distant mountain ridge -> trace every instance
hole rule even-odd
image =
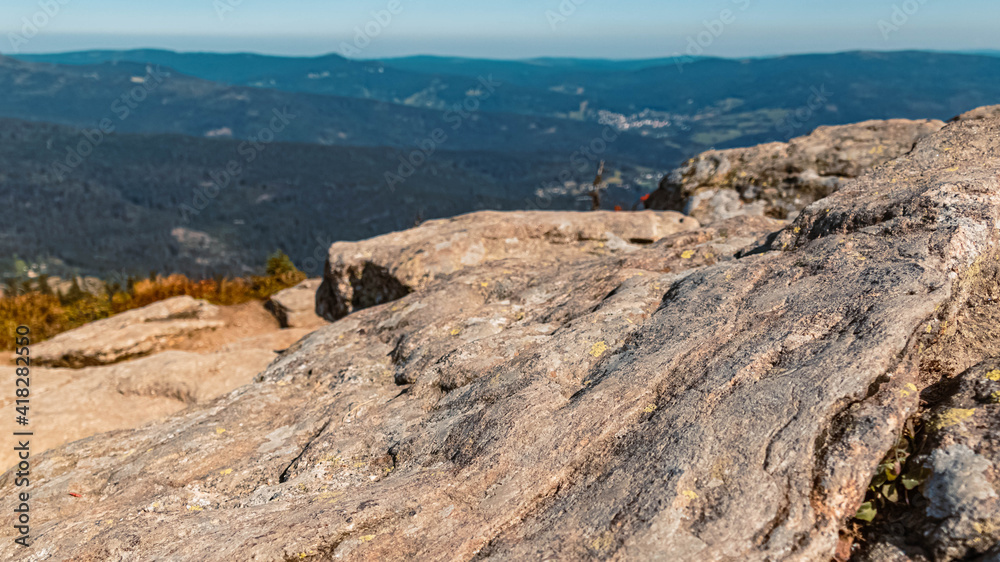
[[[434,150],[539,150],[572,153],[591,139],[601,137],[604,127],[599,124],[540,116],[496,113],[476,110],[474,103],[455,112],[404,106],[381,101],[229,85],[184,75],[152,63],[116,62],[97,65],[58,65],[6,59],[0,66],[0,87],[6,93],[0,100],[0,116],[61,124],[83,128],[96,128],[103,118],[110,118],[120,133],[174,133],[195,136],[226,136],[242,139],[252,138],[271,127],[275,110],[294,116],[276,136],[282,141],[332,145],[417,147],[431,144]],[[608,146],[608,154],[626,154],[630,160],[653,164],[680,152],[662,142],[629,135]],[[471,79],[466,81],[467,88],[478,91],[473,100],[489,100],[500,86]],[[120,111],[122,97],[128,106],[129,112]],[[434,140],[431,134],[438,129],[445,133]]]
[[[568,135],[587,134],[565,123],[611,124],[624,133],[662,141],[653,145],[654,151],[667,144],[687,157],[709,148],[736,147],[777,140],[784,141],[822,125],[846,124],[871,119],[947,119],[972,108],[1000,102],[1000,57],[914,51],[884,52],[869,51],[740,59],[671,57],[633,61],[545,58],[515,61],[423,56],[373,60],[352,60],[336,55],[302,58],[241,54],[185,53],[152,50],[108,51],[19,56],[23,60],[70,64],[126,61],[159,64],[208,81],[288,92],[380,101],[404,107],[443,110],[473,102],[482,116],[501,112],[508,121],[511,115],[557,118]],[[490,98],[469,101],[479,93],[476,84],[485,79],[502,84]],[[832,97],[819,107],[809,107],[814,90],[825,88]],[[480,140],[470,146],[483,147]]]

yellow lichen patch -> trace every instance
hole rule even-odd
[[[994,392],[991,396],[991,399],[993,403],[1000,404],[1000,391],[996,391],[998,392]]]
[[[690,259],[694,257],[695,253],[693,250],[687,250],[682,253],[681,256],[682,259]]]
[[[480,285],[481,287],[486,288],[489,286],[489,282],[485,281],[484,281],[480,283]]]
[[[187,509],[191,511],[203,511],[203,508],[199,506],[187,506]]]
[[[694,500],[698,498],[699,497],[697,493],[695,491],[691,490],[683,490],[682,495],[690,500]]]
[[[452,336],[456,336],[460,334],[461,333],[461,329],[459,328],[455,328],[451,330],[450,333]]]
[[[605,341],[601,341],[594,344],[593,345],[589,353],[594,357],[599,357],[603,355],[607,350],[607,345]]]
[[[361,542],[368,542],[374,539],[376,535],[364,535],[360,537]]]
[[[614,540],[613,532],[606,531],[591,541],[589,546],[595,551],[604,552],[608,551],[612,547]]]
[[[657,406],[656,405],[651,403],[646,406],[643,410],[646,413],[650,413],[654,412],[657,408]]]
[[[317,497],[317,499],[324,501],[327,503],[332,504],[336,503],[337,498],[343,495],[343,492],[331,492],[327,491],[327,492],[320,493]]]
[[[1000,369],[996,369],[989,372],[985,375],[986,379],[992,381],[996,381],[1000,382]]]
[[[801,231],[801,227],[795,227],[793,230],[793,231],[795,234],[799,234]]]
[[[231,474],[233,471],[233,469],[229,468],[221,470],[220,469],[219,473],[221,476],[225,476]]]
[[[900,395],[903,397],[907,397],[917,392],[918,388],[913,383],[909,383],[902,389],[900,389]]]
[[[217,427],[216,429],[216,433],[218,434],[222,434],[226,432],[226,429],[225,429],[221,427]]]
[[[955,172],[959,170],[959,167],[955,166],[956,167],[949,168],[944,171],[951,172]]]
[[[971,409],[951,408],[941,413],[929,424],[932,430],[939,430],[957,425],[972,417],[975,413],[975,409]]]
[[[733,463],[731,459],[727,458],[720,458],[715,461],[710,472],[712,479],[721,481],[727,483],[729,479],[728,474],[727,474]]]

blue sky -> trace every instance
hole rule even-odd
[[[1000,49],[1000,3],[995,0],[697,0],[491,0],[220,0],[4,0],[0,5],[0,52],[44,52],[85,49],[154,47],[181,50],[246,51],[299,55],[338,52],[366,25],[379,32],[363,50],[362,57],[433,54],[512,58],[548,55],[617,58],[655,57],[686,53],[700,34],[705,55],[741,56],[864,49],[896,50],[912,48],[946,50]],[[373,12],[385,11],[392,2],[398,2],[396,12],[385,25],[374,22]],[[52,16],[44,12],[44,5],[59,6]],[[718,26],[726,9],[729,21]]]

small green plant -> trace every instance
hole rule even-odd
[[[910,494],[914,489],[923,484],[930,475],[930,471],[919,464],[911,460],[916,451],[915,436],[912,420],[908,421],[900,438],[878,466],[876,473],[870,484],[865,500],[855,515],[856,519],[867,522],[873,521],[880,509],[884,509],[887,505],[903,502],[909,504]]]
[[[288,255],[281,250],[277,250],[276,252],[268,257],[266,267],[266,272],[268,276],[281,276],[290,273],[296,273],[298,270]]]

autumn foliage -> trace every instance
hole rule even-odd
[[[67,295],[55,295],[44,286],[17,294],[6,295],[0,299],[0,326],[3,334],[14,334],[17,327],[23,325],[30,327],[34,341],[40,341],[85,324],[123,312],[177,296],[189,296],[220,305],[235,305],[257,300],[265,300],[275,293],[298,284],[307,277],[280,251],[268,259],[267,275],[238,278],[219,277],[214,279],[194,280],[180,274],[166,276],[152,275],[146,279],[129,279],[125,288],[117,284],[104,284],[104,295],[96,295],[82,291],[76,286]],[[12,336],[0,340],[0,349],[12,349],[14,340]]]

